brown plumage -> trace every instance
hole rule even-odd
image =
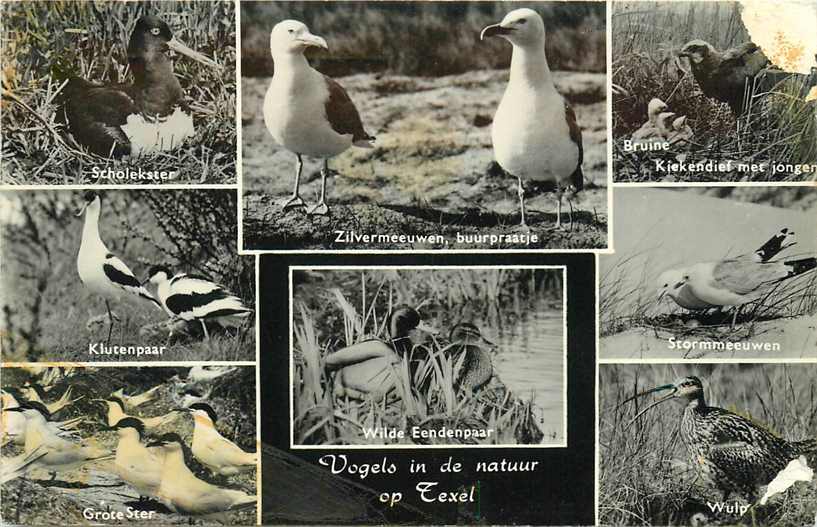
[[[670,391],[666,395],[647,406],[637,414],[634,420],[651,408],[667,400],[681,399],[685,406],[681,419],[680,436],[686,446],[690,459],[690,463],[704,482],[722,492],[724,502],[732,492],[740,493],[750,504],[756,502],[758,487],[769,484],[788,463],[801,455],[809,455],[817,452],[817,439],[809,439],[802,441],[787,441],[749,419],[721,408],[708,406],[705,400],[701,380],[693,376],[678,379],[673,383],[657,387],[638,394],[627,401],[652,393]]]
[[[744,95],[754,79],[762,70],[772,64],[759,47],[751,42],[746,42],[736,47],[721,52],[704,40],[693,40],[684,45],[679,55],[688,58],[694,76],[703,93],[707,96],[728,104],[735,115],[740,115],[745,109]]]
[[[570,139],[577,145],[578,151],[578,159],[576,169],[570,176],[569,180],[575,192],[583,190],[583,173],[582,169],[583,157],[583,149],[581,129],[578,124],[575,113],[571,106],[565,100],[565,115],[569,130]]]
[[[329,97],[325,104],[326,114],[331,127],[336,132],[343,135],[348,134],[352,134],[353,138],[353,143],[359,146],[370,146],[370,142],[375,139],[366,132],[364,128],[358,111],[345,89],[337,82],[324,74],[324,78],[329,92]]]

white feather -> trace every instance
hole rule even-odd
[[[172,150],[180,145],[189,137],[195,136],[195,131],[192,117],[182,111],[178,106],[171,115],[160,120],[155,120],[146,119],[142,114],[133,114],[128,116],[126,124],[121,127],[131,144],[131,154],[137,156],[147,153]]]

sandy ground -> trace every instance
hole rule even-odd
[[[244,248],[333,248],[334,229],[349,229],[364,233],[413,233],[442,234],[451,239],[455,233],[520,233],[515,179],[503,175],[494,165],[489,126],[507,80],[507,71],[473,71],[462,75],[437,78],[424,78],[363,74],[339,79],[358,106],[367,130],[378,138],[374,149],[353,148],[334,159],[330,165],[338,174],[328,182],[327,194],[332,211],[327,218],[307,218],[301,209],[281,213],[277,204],[292,192],[295,156],[275,144],[264,125],[261,107],[270,78],[244,78],[242,105],[243,130]],[[572,233],[555,230],[555,199],[548,189],[529,189],[527,203],[530,214],[529,223],[541,240],[529,246],[504,245],[509,248],[606,248],[607,194],[605,74],[555,73],[557,88],[573,105],[583,130],[585,189],[573,202],[577,210]],[[310,205],[316,202],[320,191],[320,160],[306,159],[300,193]],[[336,248],[428,248],[441,246],[348,244]],[[467,244],[453,244],[447,248],[501,248]]]
[[[626,316],[634,312],[639,303],[652,303],[647,313],[654,316],[681,311],[670,300],[656,306],[657,276],[664,270],[751,252],[785,226],[797,232],[797,244],[780,256],[807,256],[817,253],[817,239],[812,235],[817,208],[812,204],[809,209],[783,208],[710,197],[694,193],[669,190],[632,188],[616,191],[614,206],[619,211],[627,211],[616,215],[615,230],[615,254],[600,256],[601,303],[603,307],[609,290],[604,287],[617,277],[622,279],[616,290],[633,292],[609,307],[608,313],[602,313],[602,335],[605,328],[605,317]],[[603,358],[693,358],[704,356],[722,358],[738,357],[779,358],[817,357],[817,313],[807,313],[796,317],[759,322],[752,329],[749,341],[779,343],[781,350],[772,352],[754,351],[705,352],[670,349],[668,339],[688,330],[679,322],[678,330],[635,327],[601,338],[599,355]],[[725,334],[725,329],[712,331],[705,340],[745,340],[737,333]],[[814,280],[813,272],[799,280]]]

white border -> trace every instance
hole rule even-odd
[[[112,361],[98,362],[76,361],[51,361],[29,362],[4,362],[0,363],[0,368],[41,367],[64,367],[69,366],[86,368],[91,367],[95,368],[100,367],[159,367],[190,368],[194,366],[231,366],[244,367],[255,366],[257,362],[251,361],[157,361],[148,362],[142,361]]]
[[[567,278],[567,265],[516,265],[500,266],[496,265],[476,266],[397,266],[393,265],[385,266],[317,266],[290,265],[288,272],[289,302],[289,358],[288,362],[289,374],[288,398],[290,431],[289,438],[289,449],[294,450],[418,450],[437,449],[502,449],[506,448],[523,449],[539,449],[568,448],[568,366],[568,338],[567,297],[568,293]],[[294,407],[292,393],[294,365],[294,312],[293,307],[294,291],[292,285],[293,271],[325,271],[342,270],[347,271],[374,270],[483,270],[486,269],[562,269],[562,301],[563,336],[562,341],[563,353],[562,370],[563,378],[562,443],[530,445],[501,444],[497,445],[458,445],[454,444],[428,445],[376,444],[368,445],[299,445],[294,443]]]
[[[264,254],[287,255],[307,254],[311,255],[330,254],[385,254],[390,255],[413,254],[569,254],[573,253],[588,254],[611,254],[615,253],[613,234],[614,223],[613,198],[614,183],[612,160],[612,73],[610,68],[612,53],[611,40],[611,5],[613,0],[603,0],[605,4],[606,22],[606,54],[607,66],[605,71],[606,81],[606,119],[607,181],[605,189],[607,198],[607,229],[606,236],[607,246],[603,248],[575,249],[567,248],[519,248],[507,249],[495,248],[473,249],[289,249],[245,249],[243,231],[244,186],[243,182],[243,156],[242,152],[243,132],[241,125],[243,85],[237,81],[236,108],[238,149],[236,161],[237,187],[238,255],[260,255]],[[240,10],[240,0],[236,0],[238,17],[236,36],[239,41],[241,37]],[[238,58],[236,69],[240,81],[241,62]],[[544,0],[544,3],[558,3],[565,0]],[[417,3],[425,0],[408,0],[407,3]],[[235,49],[240,55],[240,42]],[[325,0],[337,2],[342,0]],[[481,0],[467,0],[472,2]],[[366,0],[374,2],[378,0]]]
[[[261,432],[261,385],[260,381],[261,373],[260,350],[260,316],[259,312],[260,290],[260,257],[254,257],[255,271],[255,340],[256,347],[255,364],[256,377],[256,451],[257,455],[256,480],[257,499],[256,504],[256,525],[262,525],[263,506],[262,503],[263,490],[262,481],[262,457],[263,459]]]

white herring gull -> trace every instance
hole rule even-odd
[[[309,214],[325,214],[329,211],[325,201],[326,179],[329,172],[328,159],[343,152],[353,145],[371,148],[373,138],[365,132],[358,112],[347,92],[335,81],[312,68],[304,57],[304,51],[309,47],[329,48],[324,39],[311,33],[305,24],[292,20],[285,20],[275,25],[270,34],[270,48],[274,63],[274,74],[264,100],[264,119],[269,132],[280,145],[296,154],[297,160],[295,183],[292,196],[283,204],[283,209],[306,205],[298,193],[302,166],[302,155],[324,159],[320,202],[308,210]]]
[[[509,82],[494,118],[492,129],[492,141],[496,160],[505,172],[517,177],[522,225],[526,227],[523,180],[552,180],[556,183],[557,205],[557,227],[561,227],[561,197],[564,186],[575,192],[583,189],[583,175],[581,166],[583,158],[581,132],[572,109],[555,88],[545,53],[545,28],[541,17],[534,10],[523,8],[509,12],[501,22],[482,29],[480,39],[495,36],[505,39],[513,45]]]

